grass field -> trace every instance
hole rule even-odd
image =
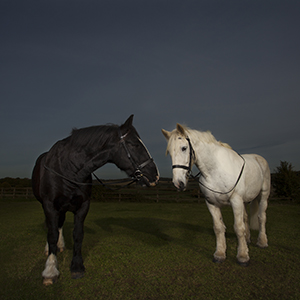
[[[68,213],[64,229],[67,250],[57,256],[61,274],[57,283],[48,287],[43,286],[41,275],[46,259],[43,253],[46,236],[43,212],[40,204],[36,201],[14,200],[5,199],[0,202],[0,263],[1,267],[0,284],[0,299],[156,299],[300,299],[300,273],[299,269],[300,259],[300,205],[270,204],[267,213],[267,230],[270,246],[266,249],[260,249],[255,246],[257,232],[252,232],[252,243],[249,248],[251,261],[248,267],[240,267],[236,262],[236,249],[237,243],[233,228],[232,210],[229,206],[223,210],[224,220],[227,226],[227,260],[221,264],[214,264],[211,259],[215,248],[215,237],[213,232],[211,217],[204,203],[108,203],[92,202],[85,224],[85,235],[83,250],[86,272],[85,277],[78,280],[71,280],[69,269],[72,255],[72,231],[73,215]]]

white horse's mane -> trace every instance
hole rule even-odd
[[[184,130],[186,134],[190,139],[190,140],[195,142],[197,141],[209,144],[211,143],[230,149],[232,149],[230,145],[226,143],[220,142],[222,141],[217,141],[210,131],[200,131],[192,129],[184,125],[180,125]],[[166,152],[167,153],[169,152],[171,145],[175,139],[178,135],[183,135],[176,129],[174,129],[171,133]]]

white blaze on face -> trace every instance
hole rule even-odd
[[[175,166],[182,166],[189,167],[190,161],[189,162],[190,158],[189,152],[190,153],[189,145],[186,139],[179,137],[177,137],[173,144],[172,149],[170,149],[170,155],[172,159],[172,165]],[[185,189],[187,184],[187,174],[188,170],[179,167],[175,167],[174,169],[173,167],[173,183],[177,189]]]

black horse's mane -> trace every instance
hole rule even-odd
[[[79,149],[83,148],[88,147],[92,148],[93,147],[100,149],[105,146],[108,140],[112,138],[113,134],[116,138],[116,140],[120,138],[121,132],[118,131],[119,126],[114,124],[106,124],[108,125],[90,126],[92,127],[80,128],[81,129],[73,128],[70,136],[67,138],[72,148],[73,147]],[[133,125],[130,129],[130,132],[133,132],[138,138],[139,135]]]
[[[73,128],[73,129],[70,136],[69,137],[69,141],[72,146],[73,147],[80,148],[89,146],[92,147],[96,147],[100,148],[106,144],[108,138],[111,138],[113,134],[115,134],[116,138],[118,133],[117,128],[120,126],[113,124],[109,124],[107,125],[93,126],[84,128],[76,129],[78,128]]]

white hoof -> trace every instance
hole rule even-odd
[[[43,283],[46,287],[47,286],[54,284],[57,280],[57,277],[53,278],[44,278]]]

